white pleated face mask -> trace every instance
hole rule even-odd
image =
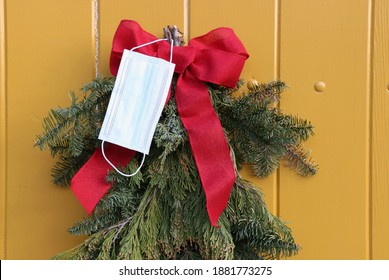
[[[159,58],[152,57],[135,52],[133,50],[165,39],[160,39],[134,48],[131,50],[124,50],[113,90],[99,136],[99,139],[103,141],[102,146],[102,151],[103,155],[107,161],[116,171],[125,176],[132,176],[136,174],[140,168],[133,174],[125,174],[119,171],[108,159],[104,152],[104,142],[109,142],[133,150],[143,153],[142,166],[145,156],[149,152],[153,136],[167,97],[174,72],[175,64],[171,63],[172,57],[172,47],[171,52],[170,63],[164,60]]]

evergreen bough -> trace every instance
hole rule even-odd
[[[317,165],[308,158],[301,144],[313,134],[313,127],[309,121],[280,112],[277,106],[281,93],[287,88],[284,82],[276,81],[265,84],[254,83],[235,98],[237,89],[230,89],[212,84],[207,84],[211,100],[223,126],[235,166],[237,176],[227,207],[218,221],[219,227],[214,227],[210,224],[205,205],[205,197],[190,147],[188,138],[177,111],[174,95],[175,77],[172,84],[172,97],[165,107],[156,129],[149,155],[141,171],[131,178],[123,177],[112,170],[105,179],[113,185],[95,208],[92,214],[69,229],[72,234],[89,236],[83,243],[54,257],[56,259],[273,259],[295,255],[300,247],[295,243],[290,229],[277,217],[270,213],[259,190],[241,177],[238,171],[243,162],[251,164],[254,174],[260,177],[266,177],[277,169],[282,159],[299,174],[307,176],[316,174]],[[80,101],[72,92],[70,107],[53,109],[43,121],[44,132],[37,137],[36,146],[43,150],[48,148],[58,161],[52,169],[53,183],[62,186],[69,185],[71,179],[102,142],[97,139],[115,80],[114,76],[96,79],[82,89],[83,95]],[[138,155],[123,170],[128,173],[136,171],[141,159]],[[240,81],[237,88],[245,83]]]

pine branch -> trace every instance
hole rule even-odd
[[[91,155],[96,147],[98,134],[105,112],[112,89],[114,80],[110,78],[98,79],[87,85],[83,89],[85,96],[80,102],[73,92],[70,94],[71,100],[71,105],[67,108],[59,108],[51,110],[48,115],[43,121],[43,134],[37,136],[36,146],[43,150],[49,148],[53,157],[59,155],[59,160],[52,170],[53,182],[58,185],[65,186],[69,184],[72,177]]]
[[[290,229],[276,217],[271,214],[268,210],[260,192],[248,182],[239,177],[236,179],[236,186],[231,194],[230,201],[226,212],[231,222],[231,231],[234,237],[235,249],[235,258],[240,259],[254,259],[258,258],[265,259],[273,259],[293,255],[298,252],[299,246],[294,241]],[[268,241],[270,234],[277,237],[274,242],[269,245]],[[247,205],[252,205],[248,209]]]
[[[287,115],[281,113],[272,104],[277,101],[282,91],[286,88],[286,84],[280,81],[276,81],[268,84],[251,84],[251,90],[242,96],[235,98],[231,97],[233,92],[226,93],[226,91],[214,90],[210,87],[212,99],[217,109],[227,136],[235,152],[239,167],[244,161],[252,165],[254,174],[259,177],[265,177],[275,171],[279,166],[281,159],[285,157],[286,151],[286,147],[294,146],[306,140],[314,134],[312,124],[308,121],[295,116]],[[303,171],[301,163],[297,166],[297,162],[295,159],[293,166],[298,167],[298,173],[302,175],[307,173]],[[316,169],[313,163],[311,172]],[[291,156],[290,150],[287,155]],[[214,96],[219,94],[219,98]]]
[[[297,116],[293,116],[280,114],[278,120],[279,123],[284,127],[289,130],[290,130],[293,135],[295,142],[301,142],[299,143],[306,141],[309,137],[314,135],[314,128],[310,121],[306,120],[307,119],[302,119]]]
[[[251,82],[248,86],[249,92],[245,94],[247,94],[252,96],[259,102],[269,101],[273,103],[277,103],[280,101],[280,97],[281,93],[287,88],[287,84],[282,81],[276,80],[278,81],[272,81],[268,83],[258,83],[255,81],[251,81]]]
[[[286,166],[287,166],[297,171],[298,174],[304,176],[312,176],[316,174],[317,172],[318,166],[312,159],[308,159],[305,150],[299,145],[287,145],[286,148],[285,152],[284,157],[287,161]]]
[[[125,178],[112,171],[105,179],[113,185],[95,208],[93,214],[73,226],[69,231],[74,234],[88,234],[88,238],[84,243],[55,257],[67,259],[268,259],[290,256],[297,253],[299,246],[294,242],[291,230],[277,217],[270,213],[259,190],[241,178],[236,167],[237,177],[227,207],[219,220],[220,228],[212,227],[206,209],[206,199],[195,163],[187,134],[181,122],[174,99],[176,76],[172,84],[172,98],[165,107],[156,129],[149,155],[140,173],[130,178]],[[234,165],[247,162],[251,164],[256,175],[262,177],[269,175],[279,166],[281,159],[286,159],[299,174],[312,174],[316,165],[302,156],[306,155],[299,144],[313,134],[313,128],[309,121],[280,113],[274,106],[286,86],[283,82],[278,81],[268,84],[261,84],[237,98],[233,97],[234,91],[217,85],[208,85],[211,101],[220,119],[230,147]],[[114,78],[96,79],[82,89],[85,96],[79,100],[73,95],[71,105],[67,108],[53,110],[44,122],[44,133],[38,137],[37,145],[42,149],[49,148],[54,156],[59,156],[59,161],[52,171],[57,184],[66,185],[99,144],[97,138],[114,83]],[[129,173],[136,169],[140,158],[136,156],[124,169]]]

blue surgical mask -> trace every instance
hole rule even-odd
[[[117,76],[99,136],[102,141],[102,152],[104,157],[111,166],[118,172],[124,176],[133,176],[139,171],[144,161],[145,157],[149,152],[153,136],[167,97],[174,72],[175,64],[171,63],[172,55],[172,48],[169,62],[159,58],[149,56],[133,51],[133,50],[165,39],[160,39],[134,48],[131,50],[124,50]],[[125,174],[119,171],[108,159],[104,151],[104,142],[109,142],[133,150],[143,153],[143,159],[141,164],[136,172],[132,174]]]

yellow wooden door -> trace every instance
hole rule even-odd
[[[259,180],[252,175],[250,168],[246,167],[241,172],[262,189],[269,208],[287,222],[292,229],[296,240],[303,248],[296,259],[389,259],[389,149],[387,143],[389,134],[389,1],[383,0],[173,0],[72,0],[64,1],[42,0],[0,0],[0,251],[0,259],[47,259],[56,253],[80,243],[85,237],[74,237],[66,232],[67,228],[86,214],[70,190],[54,186],[50,181],[50,170],[54,162],[48,152],[44,153],[33,147],[35,136],[41,132],[41,121],[50,108],[69,105],[68,92],[79,88],[94,78],[96,74],[108,75],[109,55],[114,32],[121,19],[136,19],[146,31],[162,37],[162,27],[173,23],[184,31],[187,39],[201,35],[216,27],[225,26],[232,27],[245,45],[250,55],[242,76],[265,82],[279,78],[290,84],[282,99],[281,109],[311,120],[315,126],[315,136],[305,144],[321,167],[318,174],[310,178],[302,178],[283,166],[270,178]]]

